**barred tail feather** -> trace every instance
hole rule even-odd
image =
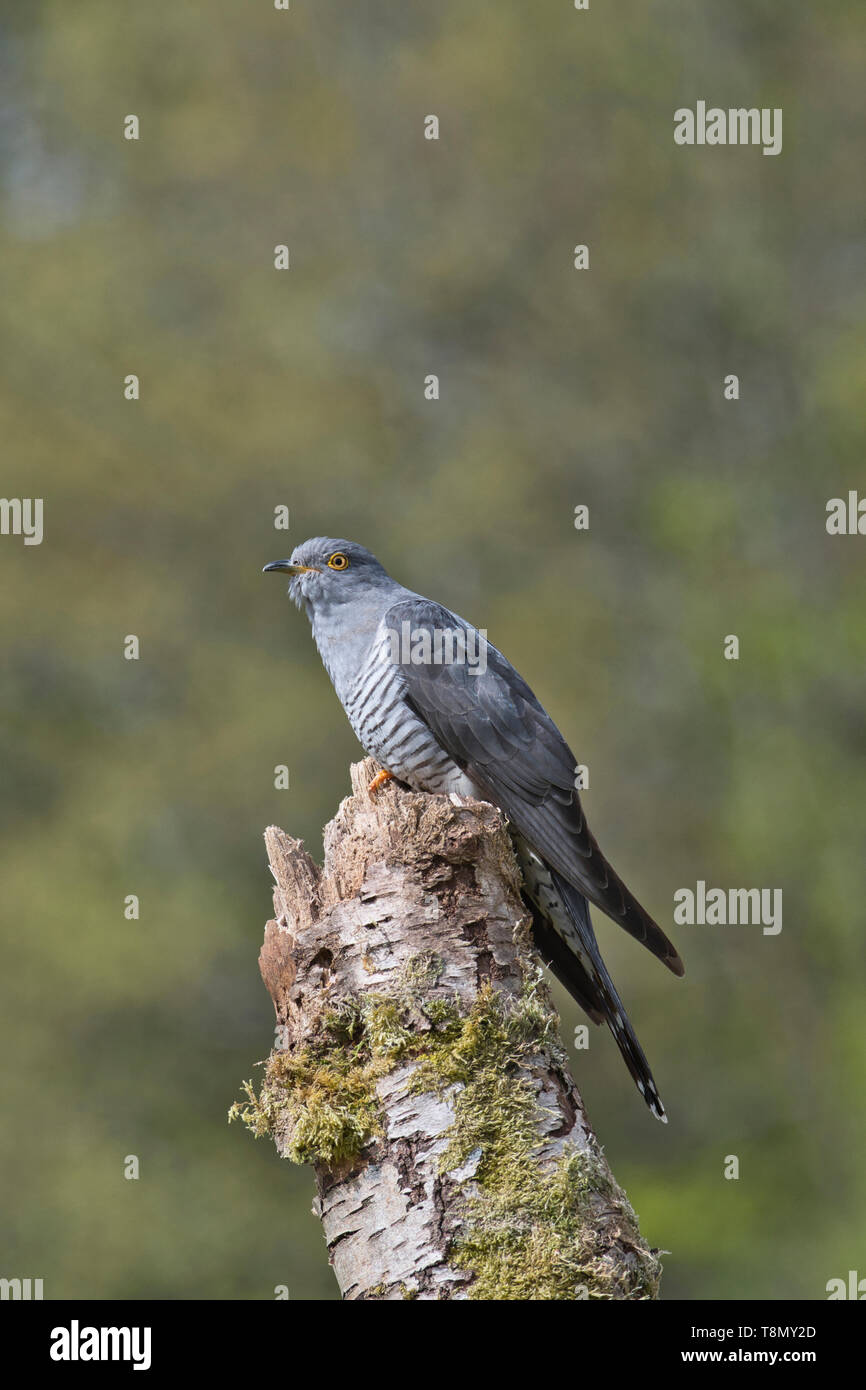
[[[563,903],[583,948],[587,962],[585,970],[594,987],[594,1005],[611,1031],[631,1076],[650,1110],[662,1123],[667,1123],[667,1116],[647,1060],[600,954],[591,922],[586,898],[552,870],[551,879]]]
[[[524,873],[524,887],[533,910],[535,941],[544,961],[594,1022],[607,1023],[631,1076],[650,1110],[662,1123],[667,1123],[667,1116],[647,1061],[600,954],[591,922],[586,898],[547,864],[520,837],[514,836]]]

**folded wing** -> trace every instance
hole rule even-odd
[[[482,796],[500,807],[536,852],[569,883],[654,954],[676,975],[684,974],[684,966],[673,944],[612,869],[590,832],[574,785],[576,760],[554,724],[523,679],[497,649],[488,643],[482,645],[482,661],[402,662],[399,667],[406,701],[451,757],[476,784]],[[434,637],[446,631],[463,633],[471,656],[474,629],[440,605],[419,597],[399,601],[386,614],[385,624],[399,632],[406,621],[414,633],[428,631],[431,651],[436,651]]]

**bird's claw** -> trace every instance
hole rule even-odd
[[[393,775],[388,771],[383,769],[372,779],[368,786],[368,793],[371,795],[375,794],[386,782],[392,779]]]

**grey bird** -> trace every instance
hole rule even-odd
[[[651,1111],[662,1121],[668,1121],[646,1059],[601,956],[589,914],[590,901],[644,945],[678,977],[685,969],[674,946],[613,870],[589,830],[575,785],[576,761],[561,734],[524,680],[482,633],[448,609],[396,583],[369,551],[352,541],[318,537],[300,544],[289,559],[269,563],[263,570],[290,573],[289,596],[308,613],[318,651],[360,744],[384,769],[373,786],[392,776],[417,791],[473,797],[497,805],[506,817],[524,877],[524,892],[533,917],[533,935],[541,956],[594,1023],[607,1023],[635,1082]]]

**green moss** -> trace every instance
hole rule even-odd
[[[487,984],[481,989],[457,1037],[436,1046],[421,1061],[410,1082],[412,1091],[443,1091],[451,1086],[455,1118],[440,1166],[445,1174],[476,1160],[461,1233],[451,1251],[452,1264],[475,1275],[468,1292],[475,1299],[651,1298],[657,1290],[659,1268],[650,1251],[635,1240],[636,1220],[623,1193],[614,1185],[603,1163],[591,1154],[571,1148],[543,1174],[538,1168],[537,1098],[522,1072],[531,1055],[558,1050],[555,1015],[537,994],[537,978],[530,970],[522,996],[513,1002]],[[627,1276],[607,1252],[618,1233],[618,1219],[626,1228],[633,1257]]]
[[[461,1017],[458,1005],[449,999],[436,998],[422,1002],[421,1007],[424,1015],[440,1034],[447,1036],[454,1036],[459,1032]]]
[[[269,1135],[282,1140],[285,1156],[297,1163],[313,1163],[320,1160],[328,1164],[337,1164],[351,1158],[380,1131],[379,1109],[375,1089],[375,1080],[368,1068],[328,1064],[310,1048],[293,1053],[274,1053],[265,1065],[265,1076],[258,1096],[251,1082],[244,1082],[245,1101],[235,1102],[229,1110],[229,1121],[240,1120],[257,1138]]]
[[[610,1251],[611,1228],[599,1229],[599,1193],[609,1182],[593,1158],[575,1149],[562,1157],[553,1169],[540,1179],[537,1170],[527,1172],[523,1154],[516,1151],[507,1163],[501,1162],[494,1177],[483,1183],[478,1196],[468,1201],[465,1232],[453,1249],[454,1263],[476,1275],[468,1295],[474,1299],[518,1300],[627,1299],[656,1297],[660,1268],[649,1250],[636,1248],[633,1234],[628,1237],[634,1256],[627,1273]],[[624,1193],[614,1192],[611,1199],[618,1206],[625,1204]]]
[[[448,1093],[455,1117],[439,1167],[447,1175],[472,1162],[471,1178],[462,1190],[459,1232],[448,1255],[453,1267],[473,1275],[467,1294],[476,1299],[654,1298],[661,1269],[638,1235],[636,1218],[597,1154],[570,1148],[541,1172],[539,1168],[538,1101],[527,1077],[527,1065],[541,1053],[564,1066],[556,1016],[542,991],[540,970],[526,963],[522,992],[514,998],[485,982],[465,1015],[456,999],[426,993],[442,977],[442,961],[428,953],[407,963],[395,995],[372,994],[346,1000],[323,1017],[321,1039],[304,1048],[270,1055],[259,1095],[245,1082],[246,1100],[233,1105],[229,1117],[241,1119],[257,1137],[269,1133],[279,1137],[283,1153],[295,1162],[334,1165],[355,1158],[382,1130],[376,1083],[400,1063],[418,1061],[408,1084],[411,1093]],[[620,1235],[630,1254],[627,1267],[610,1253]]]
[[[342,1163],[356,1156],[381,1130],[375,1082],[391,1065],[383,1058],[361,1055],[361,1043],[347,1044],[335,1038],[331,1047],[310,1046],[292,1051],[272,1053],[265,1065],[265,1076],[258,1096],[249,1082],[243,1084],[248,1098],[231,1106],[229,1120],[240,1119],[257,1138],[268,1134],[280,1139],[284,1156],[299,1164],[321,1161],[329,1165]],[[382,1021],[377,1025],[380,1036],[385,1028]]]
[[[411,992],[428,989],[436,985],[444,972],[445,966],[443,959],[437,954],[430,952],[423,952],[409,958],[402,969],[400,978],[403,988]]]
[[[432,1046],[428,1038],[435,1034],[438,1042],[454,1032],[460,1021],[456,1004],[444,998],[421,1002],[420,1009],[430,1026],[427,1032],[408,1026],[406,1015],[416,1007],[418,991],[434,984],[445,968],[440,958],[426,952],[407,961],[396,995],[371,994],[348,999],[322,1016],[321,1039],[303,1048],[270,1054],[259,1095],[249,1081],[242,1085],[247,1099],[233,1103],[228,1120],[240,1120],[257,1137],[268,1135],[280,1138],[283,1154],[293,1162],[337,1164],[355,1158],[382,1130],[376,1083],[395,1066]]]

